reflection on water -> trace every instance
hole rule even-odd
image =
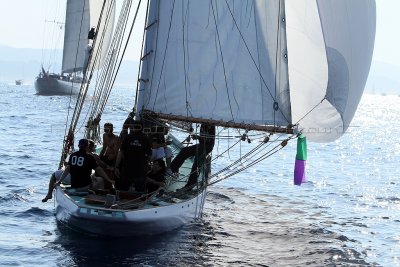
[[[56,260],[61,265],[88,266],[112,266],[116,263],[127,266],[137,265],[146,266],[191,266],[195,264],[199,266],[224,266],[228,265],[241,266],[259,265],[264,266],[284,265],[289,266],[303,265],[320,266],[347,264],[370,265],[363,260],[363,255],[345,244],[356,242],[343,235],[331,231],[319,225],[319,220],[323,220],[325,215],[321,213],[319,217],[309,218],[317,215],[285,206],[283,198],[266,194],[249,198],[244,194],[233,189],[228,190],[218,187],[218,192],[210,191],[204,218],[170,233],[154,236],[147,236],[128,238],[106,238],[78,232],[61,223],[57,224],[56,239],[48,244],[49,249],[62,251],[62,256]]]
[[[294,142],[266,161],[212,187],[206,201],[203,219],[170,233],[151,237],[108,239],[86,235],[73,231],[64,225],[57,225],[54,215],[54,200],[44,204],[40,201],[46,192],[49,177],[58,164],[67,111],[72,107],[68,97],[50,97],[36,96],[34,88],[28,86],[21,90],[11,86],[0,87],[0,102],[2,106],[0,121],[2,127],[0,149],[0,266],[136,266],[306,266],[400,266],[399,252],[400,248],[400,168],[400,146],[397,140],[400,98],[388,96],[364,96],[349,133],[338,141],[328,144],[308,144],[308,181],[300,187],[293,186],[293,166],[296,150]],[[126,116],[132,108],[133,90],[116,89],[110,97],[110,106],[106,108],[102,121],[114,121],[115,131],[119,131]],[[233,151],[212,166],[214,171],[224,168],[230,160],[235,159],[247,149],[243,144],[243,150]],[[216,143],[216,153],[223,151],[224,139]],[[79,121],[78,126],[81,135],[85,124]]]
[[[130,266],[134,265],[149,266],[177,266],[192,265],[194,260],[202,264],[207,264],[207,246],[203,245],[207,236],[201,233],[210,228],[200,221],[182,228],[176,231],[156,236],[147,236],[124,238],[107,238],[96,236],[90,236],[76,231],[61,223],[58,223],[58,228],[57,237],[50,246],[54,249],[60,248],[67,253],[57,260],[62,265],[68,265],[85,266],[89,265],[98,266],[114,266],[114,264]]]

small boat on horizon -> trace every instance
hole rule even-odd
[[[15,85],[22,85],[23,84],[23,80],[19,79],[20,80],[15,80]]]

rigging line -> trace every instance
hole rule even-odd
[[[81,106],[80,108],[80,104],[84,101],[80,99],[82,95],[82,88],[85,88],[84,83],[82,83],[81,86],[81,90],[78,96],[73,115],[72,114],[71,123],[68,132],[68,138],[65,138],[67,135],[67,131],[70,112],[69,113],[69,108],[71,104],[72,98],[72,88],[71,86],[71,90],[69,98],[69,103],[67,116],[66,121],[67,121],[64,133],[64,140],[63,145],[61,158],[59,164],[60,168],[63,164],[64,159],[65,161],[66,153],[67,153],[66,149],[70,144],[68,139],[72,137],[74,133],[74,130],[76,126],[77,120],[75,115],[80,113]],[[82,30],[83,19],[84,9],[85,11],[86,0],[83,5],[83,10],[81,18],[81,22],[79,34],[79,39],[77,49],[78,50],[79,45],[80,41],[80,37]],[[78,52],[76,52],[75,63],[75,67],[76,69],[77,56]],[[104,8],[105,2],[103,2],[102,13]],[[74,82],[72,82],[72,86],[73,86]]]
[[[158,39],[159,27],[160,11],[160,7],[161,3],[159,0],[157,3],[157,9],[156,7],[157,14],[153,14],[157,18],[149,24],[151,25],[146,26],[145,24],[145,31],[146,31],[154,26],[151,26],[157,24],[157,26],[155,30],[155,35],[154,39],[152,43],[153,45],[155,42],[155,48],[151,47],[148,48],[147,46],[150,46],[148,41],[147,43],[147,32],[146,33],[146,40],[144,35],[143,37],[143,41],[142,45],[143,49],[151,49],[149,50],[145,50],[145,55],[151,52],[155,54],[151,57],[153,58],[152,62],[151,71],[149,69],[150,62],[146,64],[146,69],[148,77],[141,77],[141,79],[138,79],[138,83],[142,83],[143,78],[147,78],[148,82],[150,83],[146,86],[143,87],[152,88],[153,88],[153,82],[155,82],[153,78],[155,71],[156,67],[155,60],[157,58],[158,50]],[[144,97],[140,98],[143,99],[142,103],[142,107],[136,107],[139,111],[139,108],[143,110],[146,105],[146,107],[150,105],[151,97],[151,93],[153,93],[149,90],[149,95],[146,103],[144,103]],[[148,0],[147,10],[147,14],[149,14],[150,9],[150,5]],[[140,92],[138,87],[137,96],[137,102],[134,104],[138,103],[139,99],[138,97]],[[141,56],[141,62],[145,61],[144,60]],[[144,46],[144,41],[146,44],[146,46]],[[141,90],[142,91],[146,90],[145,89],[145,88]],[[149,73],[151,73],[151,78],[149,74]]]
[[[222,156],[227,152],[234,147],[239,143],[241,142],[241,139],[238,139],[240,140],[236,140],[238,141],[233,144],[234,145],[228,146],[228,148],[226,150],[221,153],[218,153],[216,157],[214,158],[212,158],[211,162],[217,159]]]
[[[244,159],[245,159],[256,151],[260,149],[264,144],[265,143],[261,143],[247,153],[242,157],[232,163],[216,173],[216,174],[211,175],[209,178],[216,176],[223,172],[228,170],[230,168],[235,165],[240,161]],[[234,145],[230,147],[221,154],[211,160],[210,163],[212,162],[227,152],[229,153],[230,149],[239,143],[241,140],[239,139]],[[202,165],[198,165],[198,169],[200,168],[204,168],[204,166],[208,163],[204,161]],[[256,155],[258,154],[267,147],[270,145],[268,145],[262,149],[262,150],[255,154]],[[185,177],[189,177],[192,173],[191,171],[188,175],[184,176]],[[198,160],[198,156],[197,154],[197,158]],[[247,161],[249,160],[245,160],[245,162]],[[196,172],[197,170],[193,171]]]
[[[120,49],[121,43],[121,35],[120,30],[122,26],[118,25],[118,30],[114,36],[115,37],[113,40],[112,45],[109,50],[111,53],[107,57],[106,62],[102,70],[101,79],[99,82],[99,86],[96,88],[98,92],[98,97],[96,107],[93,111],[94,116],[99,118],[104,110],[104,106],[107,101],[110,89],[110,80],[114,74],[115,67]],[[126,16],[125,12],[122,17]],[[125,26],[127,25],[122,25]]]
[[[246,166],[242,168],[237,170],[230,174],[230,176],[234,175],[257,164],[269,157],[275,154],[279,151],[285,147],[280,144],[279,144],[271,150],[262,156],[261,156],[257,159],[252,162]]]
[[[170,21],[169,25],[167,38],[164,52],[162,64],[160,72],[160,74],[157,86],[156,95],[154,99],[153,108],[154,109],[157,96],[159,91],[162,78],[161,76],[162,76],[164,70],[166,58],[166,56],[168,48],[170,36],[172,26],[172,22],[174,14],[175,8],[175,0],[173,2],[171,15],[170,17]],[[154,65],[155,61],[153,64]],[[150,102],[150,97],[149,100]]]
[[[187,84],[188,80],[187,75],[186,58],[185,39],[185,20],[188,19],[188,13],[187,15],[189,8],[189,1],[187,4],[186,10],[186,14],[187,16],[185,18],[184,11],[184,1],[182,4],[182,37],[183,57],[183,68],[185,79],[185,90],[186,116],[189,117],[188,102],[188,89]]]
[[[91,117],[96,118],[100,117],[104,108],[105,103],[108,98],[110,89],[109,86],[110,75],[107,75],[113,63],[113,55],[108,54],[105,60],[104,66],[107,66],[107,68],[103,68],[101,77],[99,82],[96,86],[96,100],[93,108]],[[121,46],[122,41],[117,39],[122,37],[120,37],[121,25],[124,18],[125,20],[125,26],[126,24],[127,13],[128,15],[131,7],[126,7],[128,5],[126,0],[122,8],[125,12],[122,13],[122,19],[119,19],[115,36],[113,38],[112,45],[111,47]],[[110,48],[109,50],[114,50],[114,48]],[[119,42],[116,46],[115,44]],[[131,3],[131,1],[128,2]],[[115,63],[115,58],[114,61]]]
[[[136,20],[141,3],[141,1],[140,0],[137,6],[135,14],[126,43],[121,56],[120,59],[117,69],[115,70],[116,62],[115,64],[113,70],[113,77],[109,82],[109,89],[107,95],[107,101],[109,97],[113,86],[121,65],[123,57],[124,57],[127,47],[129,43],[130,37],[132,33]],[[106,102],[104,102],[102,109],[103,111]],[[119,47],[118,55],[119,57],[120,52],[120,48]],[[120,47],[122,45],[122,41],[121,39],[121,43]],[[125,30],[126,26],[125,26],[124,31],[125,33]],[[117,63],[118,59],[116,59],[116,61]]]
[[[227,175],[218,179],[216,179],[210,183],[208,184],[210,185],[214,184],[230,177],[257,164],[262,161],[275,154],[285,147],[286,146],[280,145],[283,143],[281,143],[262,156],[255,160],[251,163],[250,164]],[[288,138],[287,141],[291,140],[293,138]],[[275,151],[272,150],[276,149],[275,150]]]
[[[96,50],[96,53],[94,61],[92,63],[92,54],[90,54],[89,59],[90,64],[88,62],[88,67],[90,66],[90,71],[88,70],[83,78],[87,79],[87,76],[92,77],[97,62],[101,62],[102,52],[103,52],[100,48],[102,48],[106,32],[110,22],[110,14],[113,10],[113,4],[114,0],[109,5],[107,12],[103,30],[101,36],[100,40],[100,44],[98,45],[99,49]],[[99,90],[99,81],[96,80],[95,89],[93,96],[93,100],[92,100],[85,118],[82,122],[80,129],[87,121],[88,114],[91,113],[90,117],[92,118],[96,118],[95,113],[96,107],[98,104],[99,100],[102,90]],[[97,30],[98,33],[99,27],[99,26],[102,20],[103,14],[101,14],[98,25]],[[106,57],[104,65],[105,65],[108,60],[108,57]],[[96,44],[97,42],[98,35],[97,33],[96,39]],[[90,131],[90,129],[86,129],[86,131]],[[88,76],[87,73],[91,73]]]
[[[106,5],[106,1],[104,1],[96,28],[96,32],[98,33],[93,41],[93,49],[98,47],[94,56],[94,60],[92,60],[93,56],[93,52],[89,54],[88,62],[86,67],[86,71],[84,75],[84,81],[87,83],[81,85],[81,92],[84,92],[85,96],[88,90],[89,84],[99,58],[101,59],[101,55],[102,51],[101,49],[104,41],[104,37],[107,30],[107,26],[109,25],[110,21],[110,14],[113,9],[113,4],[115,0],[108,1],[107,14],[104,14],[105,7]],[[96,91],[95,89],[94,97],[95,101],[92,101],[85,118],[80,127],[75,131],[79,131],[84,124],[91,109],[96,100]],[[105,16],[104,27],[100,38],[98,37],[99,35],[100,26],[103,20],[104,15]],[[81,110],[77,116],[78,117],[80,116]],[[83,105],[84,96],[81,105]],[[76,120],[75,127],[76,129],[77,122]],[[89,127],[86,131],[90,131]]]
[[[113,1],[113,2],[109,4],[109,8],[107,10],[106,18],[104,23],[104,27],[102,33],[99,46],[97,47],[102,48],[103,46],[104,39],[108,26],[109,28],[110,20],[110,14],[114,9],[114,5],[112,4],[116,1],[114,0]],[[104,69],[102,69],[102,71],[100,75],[98,75],[98,76],[100,80],[96,80],[94,98],[98,100],[99,96],[100,96],[102,91],[97,88],[102,87],[101,80],[105,79],[104,78]],[[97,61],[101,62],[103,50],[99,49],[97,49],[96,53],[95,60],[91,65],[91,69],[90,76],[88,77],[92,77],[94,69],[95,69],[97,62]],[[103,65],[108,65],[109,63],[109,56],[107,55],[105,59],[102,60],[104,61]],[[97,33],[96,39],[95,38],[97,44],[97,42],[98,34]],[[97,32],[99,31],[99,24],[97,28]],[[101,17],[100,20],[101,22]],[[99,65],[100,67],[100,62]]]
[[[131,26],[130,32],[129,32],[126,44],[125,45],[121,58],[116,71],[115,74],[113,81],[112,79],[111,87],[111,89],[114,84],[122,62],[122,60],[125,54],[130,38],[131,34],[132,34],[134,25],[136,21],[139,9],[140,8],[141,0],[140,0],[137,7],[133,22]],[[109,93],[107,98],[108,100],[109,95]]]
[[[106,57],[105,57],[102,70],[98,80],[96,81],[94,97],[95,100],[92,102],[94,106],[91,115],[93,117],[97,117],[94,113],[98,112],[102,97],[104,94],[106,89],[105,88],[104,84],[106,79],[106,75],[110,66],[112,58],[111,58],[110,54],[107,53]],[[112,10],[111,11],[111,7],[108,12],[106,24],[103,31],[102,35],[103,39],[107,28],[107,26],[110,22],[109,18],[109,14]],[[116,27],[116,36],[121,26],[120,23],[120,19]],[[111,44],[108,50],[108,51],[112,51],[113,43],[115,39],[115,35],[112,40]],[[97,57],[101,57],[102,55],[101,51],[97,51]],[[123,11],[126,4],[126,0],[125,0],[122,9]],[[124,12],[121,13],[124,14]]]
[[[252,163],[244,167],[233,172],[229,173],[226,175],[218,179],[216,179],[213,181],[209,182],[209,185],[212,185],[228,178],[251,167],[265,159],[273,155],[282,149],[284,147],[282,147],[277,150],[273,152],[271,150],[271,154],[269,154],[259,160]]]
[[[278,83],[280,80],[278,82],[278,75],[280,74],[281,70],[280,67],[278,71],[279,57],[278,55],[280,43],[280,26],[281,26],[280,22],[280,18],[282,1],[280,0],[279,0],[279,4],[277,20],[277,24],[276,41],[275,60],[275,84],[274,82],[275,88],[275,100],[277,97],[277,91]],[[274,125],[276,125],[276,112],[275,107],[273,113],[274,121]]]
[[[321,104],[322,104],[322,103],[326,98],[325,96],[323,99],[312,108],[302,117],[293,125],[298,125],[302,119],[303,120],[306,117]]]
[[[70,132],[74,132],[76,128],[77,122],[78,124],[78,119],[82,109],[84,100],[86,96],[88,90],[90,79],[85,83],[82,83],[81,86],[80,92],[78,96],[77,103],[75,107],[73,118],[72,117],[71,123]],[[105,6],[106,5],[106,1],[104,1],[102,7],[100,15],[101,16],[103,15]],[[97,32],[100,26],[100,18],[97,25]],[[95,46],[97,39],[97,37],[95,37],[94,44]],[[92,67],[91,72],[93,72],[93,68]],[[91,58],[89,55],[89,59]],[[88,76],[91,77],[92,75]]]
[[[249,156],[261,147],[264,144],[260,144],[255,148],[254,148],[249,152],[244,155],[245,156],[240,157],[235,161],[231,163],[231,164],[227,166],[215,173],[210,176],[210,178],[211,178],[218,175],[223,172],[227,171],[228,170],[244,159]],[[219,157],[223,155],[221,154],[211,160],[211,162],[215,160]],[[226,152],[228,151],[232,148],[230,148],[223,152]],[[233,145],[240,143],[238,142]]]
[[[86,5],[86,1],[84,1],[83,6],[82,14],[81,16],[81,20],[80,29],[78,37],[79,38],[78,43],[76,50],[75,61],[75,69],[76,67],[77,60],[79,45],[80,41],[80,37],[82,29],[83,20],[85,7]],[[66,121],[66,125],[64,133],[64,136],[66,136],[68,126],[67,126],[69,119],[69,107],[68,110]],[[71,105],[72,99],[72,89],[74,82],[72,81],[71,91],[70,92],[69,99],[69,103],[68,107],[72,106]],[[76,106],[71,121],[72,123],[75,114],[76,108]],[[71,126],[69,132],[71,132]],[[79,97],[78,95],[78,99],[79,101]],[[68,8],[68,3],[67,6]],[[104,4],[103,5],[104,7]]]
[[[143,31],[141,47],[141,53],[140,58],[142,58],[145,51],[144,50],[144,44],[146,28],[146,24],[148,20],[149,2],[150,1],[147,1],[146,10],[145,21]],[[139,87],[140,83],[139,84],[140,74],[142,69],[142,65],[140,61],[139,60],[139,64],[137,76],[136,89],[134,106],[138,105],[137,104],[139,91]]]
[[[224,74],[225,86],[227,92],[228,102],[230,109],[232,120],[234,120],[234,117],[232,109],[230,97],[229,93],[229,89],[227,80],[226,71],[225,65],[224,58],[222,51],[221,43],[219,33],[214,7],[213,1],[211,0],[211,6],[213,15],[215,30],[216,28],[216,34],[218,42],[220,55],[221,55],[221,60]]]
[[[127,10],[124,15],[124,18],[121,23],[122,24],[122,28],[119,33],[118,37],[113,40],[114,47],[112,51],[109,55],[109,59],[107,69],[104,69],[104,87],[106,88],[103,94],[104,99],[100,107],[98,112],[103,113],[106,102],[107,103],[110,93],[112,89],[113,82],[112,81],[114,77],[114,80],[118,72],[116,70],[116,66],[118,62],[118,59],[122,60],[123,56],[120,56],[121,52],[121,48],[123,43],[127,24],[128,24],[129,16],[131,9],[132,5],[132,1],[129,1],[128,5]],[[110,71],[112,75],[107,75]]]
[[[257,63],[260,69],[261,61],[260,57],[259,38],[258,32],[256,29],[255,33],[256,37],[257,53]],[[264,106],[263,87],[263,83],[261,79],[258,81],[260,82],[260,86],[261,102],[262,110],[264,110]],[[251,10],[253,10],[254,24],[254,25],[257,30],[257,25],[256,12],[255,8]],[[264,113],[263,111],[262,118],[264,121]],[[250,14],[249,16],[249,25],[251,16]],[[247,4],[246,7],[247,9]],[[251,12],[249,13],[251,14]]]
[[[250,151],[241,158],[237,160],[229,166],[228,166],[225,168],[212,175],[212,177],[214,177],[227,170],[238,163],[240,161],[245,160],[241,163],[243,164],[249,161],[268,147],[273,143],[269,141],[268,145],[263,148],[260,147],[266,143],[262,143],[257,146]],[[280,144],[271,149],[268,153],[280,145],[283,141],[279,143]],[[252,158],[249,159],[248,157],[254,153],[256,154],[252,155]],[[279,137],[278,136],[275,140],[275,141],[278,140]],[[258,152],[256,153],[254,152]]]
[[[104,109],[104,106],[108,98],[109,92],[112,88],[110,86],[112,78],[115,74],[115,67],[117,63],[120,53],[121,48],[123,41],[123,37],[125,33],[126,27],[128,21],[131,8],[132,1],[125,1],[122,10],[124,11],[120,16],[118,21],[117,28],[113,37],[107,58],[107,67],[102,70],[101,88],[99,97],[100,97],[98,106],[96,112],[100,115]]]
[[[247,44],[241,31],[240,30],[238,25],[230,8],[228,2],[227,4],[227,0],[225,0],[226,4],[234,22],[243,42],[254,65],[258,72],[263,83],[267,89],[272,99],[276,102],[276,100],[272,94],[272,93],[267,84],[266,81],[263,76],[260,69],[257,65],[253,56],[252,55],[250,50]],[[279,106],[279,109],[282,115],[285,119],[286,121],[290,121],[285,116]]]
[[[128,44],[129,38],[133,28],[141,1],[139,1],[136,11],[135,17],[131,27],[130,33],[128,38],[125,44],[125,48],[122,55],[120,57],[120,53],[123,41],[123,37],[125,34],[126,27],[128,20],[132,2],[130,0],[129,4],[129,8],[126,9],[129,10],[125,13],[126,17],[125,18],[125,23],[121,34],[120,32],[119,40],[116,41],[117,45],[115,46],[117,50],[117,52],[110,58],[114,60],[113,61],[113,62],[109,64],[108,68],[111,66],[111,75],[108,75],[107,79],[106,80],[106,86],[105,84],[106,89],[103,95],[103,100],[99,108],[98,112],[98,116],[100,116],[103,112],[106,104],[108,100],[111,93],[112,87],[113,85],[119,70],[126,48]],[[120,61],[117,69],[116,71],[116,66],[118,62],[118,58]],[[108,72],[107,68],[106,72]]]
[[[262,152],[262,151],[268,147],[271,143],[270,143],[263,148],[260,148],[266,143],[261,143],[255,147],[244,155],[229,165],[222,169],[216,173],[212,175],[212,177],[216,176],[234,166],[238,163],[242,161],[243,161],[242,164],[246,163],[255,156]],[[252,156],[252,158],[248,159],[248,157],[254,153],[257,152],[257,153]]]

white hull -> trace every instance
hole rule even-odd
[[[170,231],[180,227],[188,223],[201,216],[203,206],[203,202],[206,192],[205,190],[197,196],[187,200],[183,200],[178,203],[172,203],[168,205],[150,207],[133,210],[125,210],[111,209],[79,203],[75,201],[62,190],[60,186],[56,190],[56,216],[59,221],[79,230],[93,234],[105,236],[129,236],[152,235]]]
[[[77,95],[79,92],[81,85],[81,83],[62,80],[56,78],[50,77],[37,77],[34,84],[36,92],[39,95]]]

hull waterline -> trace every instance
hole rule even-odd
[[[62,80],[50,77],[37,77],[34,84],[36,92],[39,95],[77,95],[79,92],[81,85],[81,83]]]
[[[131,236],[154,235],[170,231],[178,228],[188,223],[201,216],[205,191],[201,192],[198,196],[176,203],[172,203],[168,205],[149,207],[133,210],[124,210],[110,209],[88,205],[78,204],[59,187],[56,190],[56,200],[57,204],[56,211],[56,216],[57,220],[70,226],[75,229],[92,234],[104,236],[125,237]]]

